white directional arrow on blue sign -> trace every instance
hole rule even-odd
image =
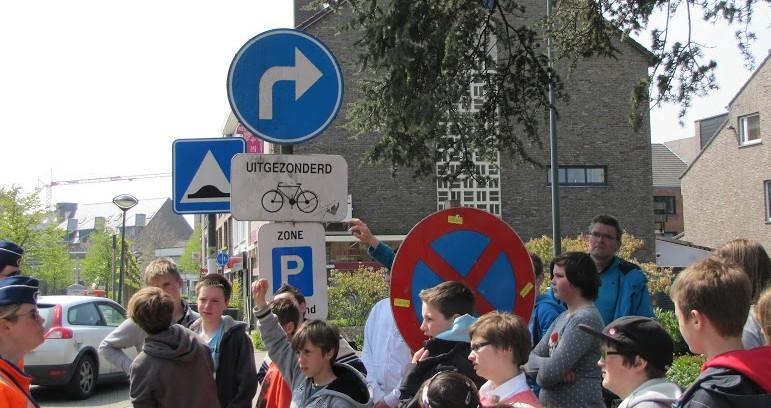
[[[338,63],[331,51],[315,37],[305,32],[289,29],[277,29],[261,33],[246,43],[235,56],[231,64],[228,77],[228,98],[234,114],[242,124],[258,137],[277,144],[292,144],[307,141],[319,135],[331,124],[341,107],[343,96],[343,83],[342,72]]]
[[[276,82],[281,81],[293,81],[295,84],[295,101],[297,101],[316,81],[322,77],[322,73],[307,58],[297,47],[295,50],[295,65],[286,67],[282,66],[272,67],[265,72],[260,79],[259,88],[259,119],[273,119],[273,87]]]

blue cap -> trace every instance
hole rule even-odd
[[[21,262],[21,258],[23,254],[23,249],[16,244],[10,241],[6,240],[0,240],[0,265],[8,265],[19,266]]]
[[[32,304],[37,304],[37,299],[39,295],[39,282],[37,279],[25,276],[18,276],[8,277],[0,280],[0,306],[29,303]],[[38,305],[38,307],[49,307],[51,306]]]

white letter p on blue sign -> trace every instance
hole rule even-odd
[[[273,290],[276,291],[282,284],[287,283],[295,287],[307,297],[314,295],[313,274],[313,264],[312,249],[309,245],[301,247],[279,247],[272,250],[273,277],[274,285]]]

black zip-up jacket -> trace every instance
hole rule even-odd
[[[706,363],[701,374],[694,383],[685,390],[677,405],[678,408],[729,408],[733,407],[750,408],[771,408],[771,347],[765,346],[749,350],[740,350],[727,353],[716,357]]]
[[[246,331],[247,325],[243,322],[233,320],[230,316],[222,316],[225,323],[222,338],[219,345],[220,349],[216,373],[216,384],[218,399],[223,408],[250,408],[257,389],[257,374],[254,359],[254,349],[251,340]],[[200,331],[201,320],[199,319],[191,325],[190,329],[197,333]]]

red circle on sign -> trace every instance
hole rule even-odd
[[[517,314],[527,323],[530,319],[537,292],[532,263],[526,248],[520,238],[510,226],[488,212],[471,208],[453,208],[437,212],[425,218],[413,227],[398,250],[395,260],[391,269],[391,306],[396,323],[404,339],[413,351],[421,347],[425,337],[420,329],[421,321],[420,314],[421,302],[418,296],[420,290],[430,288],[443,281],[456,280],[464,283],[473,291],[476,301],[476,312],[480,315],[496,309]]]

